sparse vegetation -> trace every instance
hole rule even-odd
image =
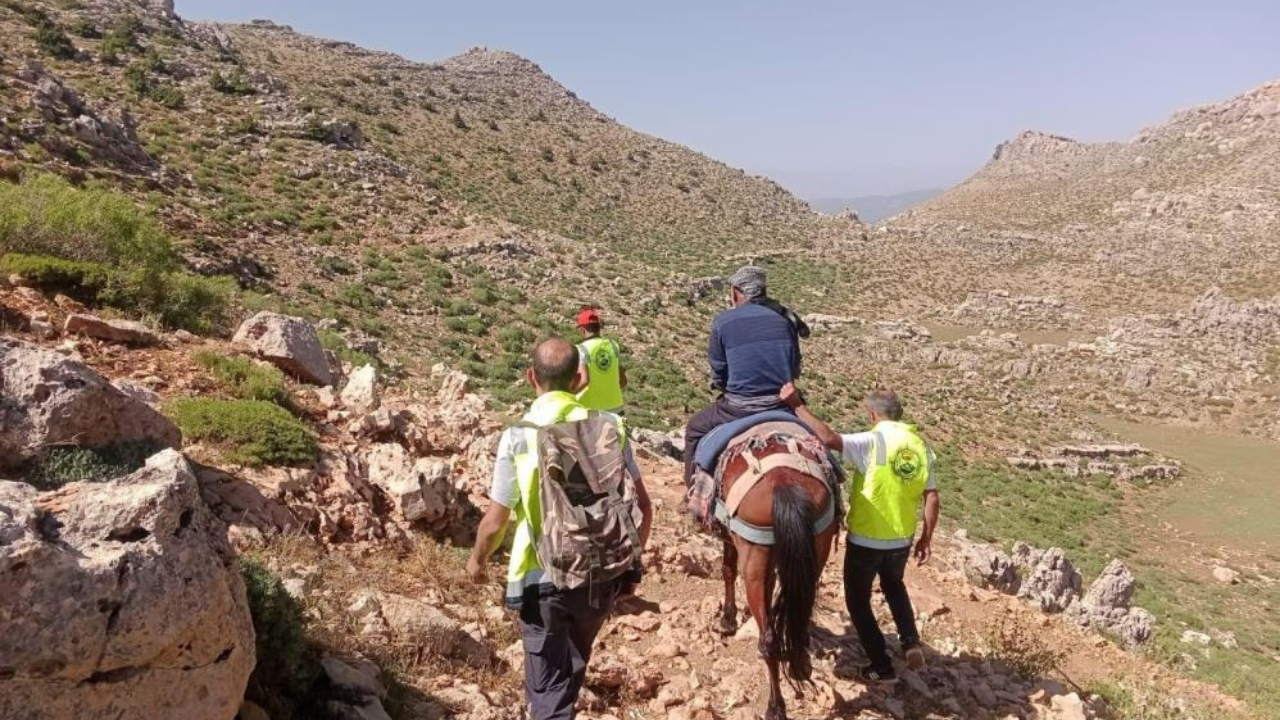
[[[317,452],[317,441],[314,433],[305,423],[274,403],[257,400],[221,400],[206,398],[184,398],[168,405],[167,412],[182,431],[187,442],[205,443],[217,448],[228,461],[255,466],[266,465],[279,466],[304,465],[313,462]]]
[[[72,482],[104,482],[126,476],[143,467],[147,459],[163,447],[150,441],[131,441],[118,443],[101,448],[73,447],[50,447],[28,466],[24,475],[26,480],[41,490],[53,490]]]
[[[306,634],[308,623],[304,606],[287,591],[278,575],[273,572],[261,557],[248,555],[238,558],[240,572],[244,582],[254,627],[257,661],[250,680],[249,695],[269,706],[280,704],[292,705],[303,701],[320,673],[319,654],[308,640]]]
[[[291,398],[285,383],[284,374],[274,366],[258,363],[247,357],[230,357],[207,351],[201,351],[192,356],[195,362],[211,372],[220,383],[227,387],[231,394],[240,399],[268,401],[287,408],[291,405]]]
[[[211,88],[218,92],[230,95],[247,96],[256,94],[256,89],[249,83],[240,69],[236,68],[229,73],[224,75],[221,71],[215,71],[209,75],[209,83]]]

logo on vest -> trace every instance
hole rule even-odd
[[[606,348],[603,347],[597,350],[593,359],[595,364],[599,370],[606,371],[611,367],[612,363],[611,355]]]
[[[914,481],[922,470],[924,464],[918,454],[909,447],[902,447],[895,452],[890,464],[895,475],[906,484]]]

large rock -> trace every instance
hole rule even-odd
[[[377,389],[377,371],[373,365],[366,365],[351,373],[347,383],[340,395],[342,405],[353,412],[368,413],[377,409],[379,405],[379,397]]]
[[[304,319],[270,312],[260,312],[243,323],[234,335],[233,341],[279,367],[286,372],[303,381],[324,386],[333,385],[335,379],[328,359],[314,327]]]
[[[76,334],[115,343],[139,346],[151,346],[160,344],[161,337],[141,322],[122,320],[107,320],[86,314],[71,314],[65,319],[64,334]]]
[[[982,543],[967,543],[962,546],[961,559],[963,573],[970,583],[1011,595],[1018,593],[1020,580],[1013,562],[1006,554],[995,547]]]
[[[158,720],[226,720],[235,716],[255,661],[253,628],[242,581],[220,526],[201,500],[195,477],[183,456],[169,449],[151,458],[143,469],[127,477],[107,483],[74,483],[46,494],[20,483],[0,482],[0,654],[0,717],[38,720],[146,718]]]
[[[1064,612],[1080,595],[1082,584],[1081,577],[1060,547],[1041,550],[1019,541],[1013,548],[1013,560],[1022,570],[1023,578],[1017,596],[1035,604],[1044,612],[1053,613]]]
[[[1114,634],[1130,645],[1141,644],[1150,638],[1155,618],[1145,609],[1130,607],[1136,584],[1136,579],[1124,563],[1118,559],[1111,561],[1091,586],[1082,600],[1071,605],[1067,614],[1081,625]]]
[[[365,455],[369,482],[383,490],[389,497],[395,510],[408,522],[423,521],[430,524],[446,519],[455,503],[455,490],[452,483],[452,472],[448,462],[431,458],[420,458],[415,461],[401,445],[394,443],[381,443],[373,446]]]
[[[425,653],[439,657],[454,657],[476,667],[485,667],[496,661],[492,647],[468,634],[459,622],[429,603],[412,597],[373,590],[365,590],[356,594],[349,611],[355,619],[363,624],[363,633],[367,635],[381,635],[398,644],[412,643]]]
[[[175,425],[153,408],[121,391],[82,363],[10,338],[0,338],[0,468],[16,467],[50,446],[73,444],[88,447],[100,447],[123,441],[153,441],[171,447],[177,447],[182,437]]]

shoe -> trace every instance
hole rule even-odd
[[[891,665],[884,668],[877,668],[874,666],[869,665],[859,668],[858,673],[858,678],[863,682],[867,684],[876,684],[889,685],[898,683],[898,678]]]
[[[923,668],[926,664],[926,658],[920,645],[910,645],[905,650],[904,656],[906,665],[909,669],[916,670]]]

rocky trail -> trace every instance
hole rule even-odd
[[[840,571],[844,555],[838,547],[824,572],[814,619],[814,684],[799,697],[786,688],[789,715],[798,718],[1088,718],[1109,716],[1106,704],[1088,691],[1105,683],[1157,688],[1170,705],[1209,704],[1238,709],[1238,704],[1211,687],[1190,682],[1103,639],[1005,595],[971,586],[959,568],[960,542],[950,539],[941,541],[929,566],[909,569],[907,578],[929,663],[918,673],[899,665],[900,681],[896,686],[868,687],[855,679],[856,667],[866,662],[845,611]],[[682,511],[679,469],[667,460],[641,463],[656,504],[655,530],[647,564],[648,576],[636,599],[623,604],[602,633],[587,684],[592,690],[582,705],[598,717],[753,718],[762,713],[767,693],[765,670],[756,653],[757,631],[739,595],[742,626],[735,637],[723,638],[711,628],[723,598],[719,541],[698,532]],[[877,591],[877,612],[894,648],[892,623]],[[603,699],[621,697],[619,706]]]

